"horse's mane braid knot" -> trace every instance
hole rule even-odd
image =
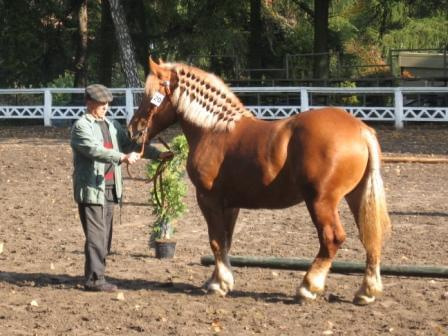
[[[201,127],[208,128],[212,128],[216,130],[230,130],[234,128],[236,122],[243,116],[253,118],[252,113],[246,109],[240,101],[230,89],[219,78],[214,75],[193,67],[182,64],[175,64],[170,66],[176,72],[178,79],[178,84],[173,93],[174,101],[177,106],[180,113],[188,120]]]

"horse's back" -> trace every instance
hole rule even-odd
[[[324,135],[331,137],[332,134],[338,136],[343,133],[347,135],[358,135],[358,131],[367,127],[362,121],[349,114],[348,112],[340,108],[330,107],[322,108],[305,111],[291,118],[290,119],[292,123],[296,124],[309,131],[320,132]]]

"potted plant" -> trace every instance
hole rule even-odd
[[[179,135],[174,138],[169,145],[170,149],[174,154],[174,158],[170,161],[161,163],[157,161],[153,161],[148,164],[147,173],[150,178],[156,176],[153,182],[153,187],[150,191],[150,202],[154,208],[152,212],[155,217],[149,240],[150,247],[155,247],[156,258],[173,258],[176,243],[173,239],[173,235],[175,231],[175,222],[186,210],[184,199],[187,189],[186,183],[184,178],[185,172],[185,165],[188,152],[188,145],[184,135]],[[160,178],[156,177],[162,169],[162,174]]]

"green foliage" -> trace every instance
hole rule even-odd
[[[339,95],[338,98],[338,104],[340,104],[346,106],[354,106],[359,105],[360,101],[356,95],[349,95],[345,96]],[[354,88],[356,87],[356,83],[349,81],[346,81],[339,83],[338,87],[349,88]]]
[[[415,49],[424,48],[442,48],[448,44],[448,19],[445,17],[437,17],[427,18],[409,21],[409,24],[400,29],[391,31],[384,36],[383,41],[383,45],[386,50],[393,49],[406,49],[411,48]]]
[[[74,75],[73,73],[69,71],[65,71],[64,74],[59,75],[59,76],[51,81],[48,85],[49,88],[69,88],[73,87]]]
[[[66,71],[65,70],[64,74],[59,76],[55,79],[49,83],[48,82],[47,87],[52,88],[71,88],[73,87],[74,79],[74,75],[72,72]],[[70,102],[71,98],[70,94],[58,93],[56,93],[52,95],[53,99],[53,104],[62,106],[65,105]]]
[[[330,30],[337,34],[337,35],[341,41],[346,41],[352,38],[356,37],[359,31],[357,27],[353,25],[354,24],[350,22],[349,18],[341,16],[334,16],[336,17],[332,17],[329,21],[329,26]]]
[[[184,61],[216,73],[225,80],[237,78],[250,63],[251,48],[251,1],[230,0],[226,1],[208,0],[164,0],[144,1],[122,0],[139,63],[139,73],[141,80],[147,70],[147,53],[165,60]],[[448,44],[448,19],[447,14],[448,0],[332,0],[329,21],[329,51],[349,55],[342,63],[347,66],[341,71],[338,61],[331,59],[332,74],[339,70],[340,75],[357,77],[371,74],[354,70],[356,65],[377,64],[384,65],[389,49],[408,48],[442,48]],[[12,1],[0,1],[0,87],[31,87],[53,85],[68,86],[73,71],[78,39],[77,1],[57,0],[46,0],[36,1],[16,0]],[[262,6],[259,45],[263,51],[260,56],[262,69],[285,68],[286,55],[308,54],[313,52],[314,27],[313,0],[287,0],[261,1]],[[123,86],[124,82],[118,56],[118,47],[111,53],[110,62],[105,66],[101,60],[103,28],[108,32],[106,40],[112,40],[113,27],[106,28],[100,1],[88,1],[88,52],[86,61],[88,82],[97,81],[101,74],[110,72],[101,70],[103,66],[112,72],[111,86]],[[301,56],[290,65],[294,73],[307,77],[311,72],[313,61],[311,56]],[[374,50],[376,55],[369,55],[368,50]]]
[[[188,155],[188,144],[184,135],[179,135],[172,140],[170,147],[174,154],[174,158],[170,161],[166,162],[166,167],[163,172],[162,187],[158,183],[157,188],[151,188],[150,193],[150,201],[153,207],[152,213],[155,215],[156,219],[152,227],[151,240],[160,239],[170,239],[174,231],[173,222],[183,214],[186,210],[184,199],[187,189],[184,177],[186,160]],[[147,167],[147,171],[149,178],[154,176],[160,163],[159,161],[151,161]],[[162,200],[160,205],[156,199]],[[161,191],[163,188],[163,196]]]
[[[70,21],[65,16],[64,0],[29,1],[21,0],[10,1],[0,2],[1,23],[0,28],[0,44],[1,48],[0,59],[0,87],[27,87],[44,85],[53,78],[61,73],[70,66],[72,54],[71,50],[72,46]]]

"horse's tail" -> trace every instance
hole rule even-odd
[[[361,202],[358,215],[358,223],[361,241],[368,252],[374,250],[380,251],[381,249],[383,238],[389,234],[391,226],[386,204],[385,192],[383,182],[380,171],[381,161],[381,152],[379,144],[374,131],[370,128],[363,129],[363,136],[367,142],[368,150],[368,163],[363,180],[364,186],[361,197]]]

